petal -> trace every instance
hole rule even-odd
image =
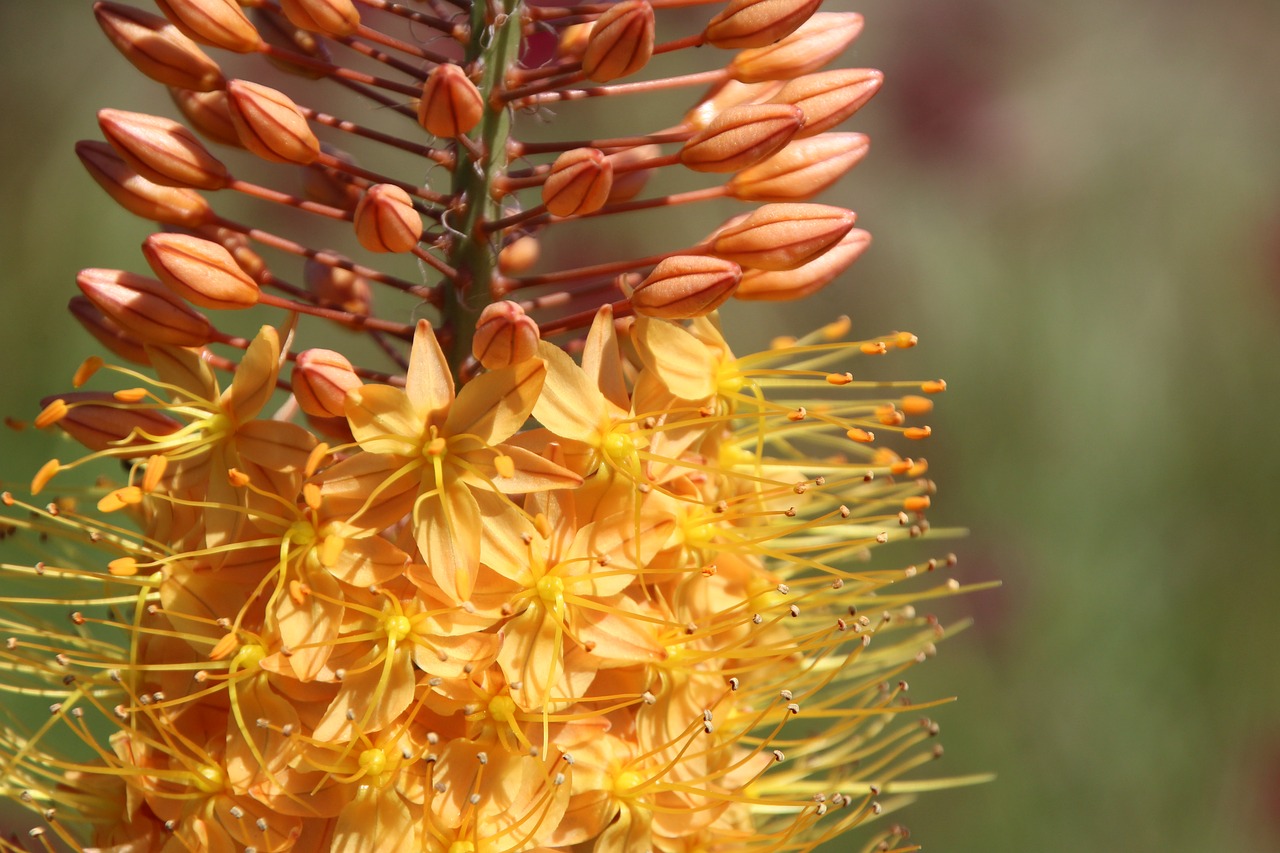
[[[535,358],[479,376],[464,386],[450,410],[442,432],[447,436],[471,435],[486,445],[496,444],[506,440],[525,424],[537,402],[546,377],[546,367],[542,361]]]
[[[711,353],[706,346],[680,325],[663,320],[638,318],[634,337],[640,356],[646,368],[657,376],[676,397],[687,400],[701,400],[711,396],[716,392],[717,367]]]
[[[346,538],[334,565],[328,567],[330,573],[343,582],[360,587],[382,584],[402,574],[409,562],[408,555],[389,541],[379,536],[375,535],[362,538]]]
[[[389,656],[384,648],[375,647],[358,666],[350,667],[337,694],[312,733],[315,740],[328,743],[355,740],[358,735],[376,732],[390,725],[412,703],[415,685],[415,677],[409,649],[398,645]]]
[[[168,346],[147,347],[152,367],[161,381],[179,388],[190,398],[212,404],[218,398],[219,390],[212,370],[202,357],[200,351]]]
[[[564,438],[593,443],[598,435],[601,422],[606,414],[606,400],[585,374],[564,351],[550,343],[542,342],[539,347],[539,356],[546,362],[547,375],[541,395],[533,411],[533,416],[553,433]]]
[[[648,810],[624,805],[618,814],[617,820],[605,829],[596,841],[592,853],[632,853],[636,851],[651,849],[651,816]]]
[[[333,853],[397,853],[401,851],[419,849],[414,839],[415,822],[407,804],[393,786],[379,788],[373,785],[361,785],[355,797],[340,813],[329,850]]]
[[[274,615],[281,640],[292,651],[290,663],[299,680],[309,681],[317,677],[333,653],[345,610],[341,589],[336,580],[323,571],[307,572],[302,580],[309,589],[297,601],[290,590],[286,590],[277,601]]]
[[[508,444],[504,444],[497,447],[457,454],[459,459],[467,471],[459,477],[460,481],[477,488],[491,488],[505,494],[521,494],[552,489],[575,488],[583,483],[581,476],[530,451]],[[514,472],[509,476],[504,476],[495,468],[494,457],[498,455],[508,456],[514,462]]]
[[[599,309],[590,329],[581,358],[583,371],[608,400],[623,410],[631,409],[626,387],[611,305],[605,305]]]
[[[311,452],[318,441],[311,433],[297,424],[271,420],[253,420],[243,424],[236,430],[235,439],[236,450],[243,457],[273,471],[290,472],[303,469]]]
[[[406,394],[423,422],[434,422],[439,421],[454,399],[455,393],[453,379],[448,363],[440,347],[432,327],[426,320],[420,320],[416,328],[406,380]]]
[[[422,414],[415,408],[406,392],[391,386],[370,384],[349,391],[343,407],[352,433],[364,450],[375,453],[411,455],[417,452],[426,428],[426,422]]]
[[[422,499],[415,508],[417,542],[433,578],[444,592],[460,602],[469,599],[474,587],[479,565],[481,517],[478,505],[469,488],[459,483],[440,488],[437,495]]]
[[[316,479],[321,489],[324,516],[331,518],[342,518],[362,528],[379,530],[387,528],[410,513],[419,490],[421,462],[408,463],[401,457],[367,453],[358,453],[325,470]]]
[[[223,405],[237,423],[252,419],[262,410],[276,390],[275,384],[280,362],[280,342],[275,329],[269,326],[263,326],[250,344],[235,372],[231,387],[223,396]]]

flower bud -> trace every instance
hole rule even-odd
[[[529,235],[523,235],[508,243],[500,250],[498,258],[499,271],[504,275],[518,275],[532,268],[540,256],[540,245],[536,237]]]
[[[621,0],[599,17],[592,28],[582,60],[583,71],[589,79],[598,82],[606,82],[632,74],[644,67],[652,56],[655,37],[655,19],[653,9],[648,0]]]
[[[565,217],[589,213],[599,210],[607,202],[612,183],[613,163],[600,151],[593,148],[579,148],[564,152],[556,159],[543,185],[541,193],[542,200],[548,211],[556,216]]]
[[[822,135],[793,141],[775,155],[733,176],[726,185],[730,195],[738,199],[775,202],[807,200],[826,190],[866,155],[869,145],[868,137],[858,133]]]
[[[335,309],[359,316],[369,316],[373,313],[372,302],[372,290],[368,281],[362,276],[348,269],[323,263],[314,259],[309,259],[304,264],[303,277],[307,289],[321,306]]]
[[[360,13],[350,0],[281,0],[281,9],[290,22],[303,29],[335,37],[352,36],[360,27]]]
[[[594,24],[593,22],[584,22],[565,27],[561,32],[556,48],[556,56],[563,58],[580,59],[585,52]]]
[[[255,281],[268,272],[266,261],[252,248],[252,241],[244,233],[226,228],[219,227],[211,229],[202,229],[200,235],[212,240],[219,244],[229,252],[239,268]]]
[[[194,40],[235,52],[244,53],[255,52],[263,43],[257,31],[234,0],[156,0],[157,5],[165,16],[171,21],[186,35]]]
[[[649,144],[623,149],[607,156],[613,167],[613,178],[606,203],[616,203],[628,201],[636,196],[642,191],[655,170],[651,168],[635,168],[635,166],[660,157],[662,153],[660,146]]]
[[[174,87],[170,87],[171,99],[195,130],[212,141],[236,147],[242,147],[229,112],[225,90],[202,92]]]
[[[41,405],[45,407],[60,399],[65,405],[66,411],[56,424],[88,449],[96,452],[111,448],[138,447],[138,454],[119,454],[124,457],[150,455],[155,439],[175,432],[181,428],[181,423],[158,412],[143,408],[126,408],[121,406],[112,394],[103,392],[72,392],[42,399]]]
[[[791,35],[769,46],[744,50],[737,54],[729,66],[730,75],[741,82],[756,82],[768,80],[789,80],[819,69],[834,59],[852,43],[863,27],[863,18],[858,13],[817,13]]]
[[[730,0],[726,7],[710,21],[704,32],[706,42],[717,47],[734,49],[762,47],[773,43],[793,32],[814,14],[821,4],[821,0]]]
[[[472,346],[473,355],[486,369],[497,370],[527,361],[536,355],[540,337],[538,325],[518,304],[510,301],[498,301],[485,306],[478,320]]]
[[[268,44],[289,52],[300,53],[327,64],[332,64],[332,56],[323,39],[316,37],[315,33],[295,25],[279,12],[269,8],[251,8],[251,17],[264,41]],[[311,79],[319,79],[326,76],[324,70],[311,65],[294,62],[279,56],[267,54],[272,63],[286,72]]]
[[[363,195],[363,189],[346,171],[317,162],[309,165],[303,170],[303,191],[307,198],[344,211],[354,211]],[[352,166],[356,165],[354,157],[347,152],[322,142],[320,151],[329,157]]]
[[[128,165],[144,178],[161,185],[216,190],[226,186],[231,178],[225,166],[208,152],[189,129],[167,118],[105,108],[98,112],[98,122],[107,139]]]
[[[68,303],[68,310],[72,315],[96,340],[113,353],[123,359],[141,365],[150,365],[150,359],[144,346],[122,327],[104,314],[83,295],[76,295]]]
[[[228,250],[218,243],[190,235],[174,233],[157,233],[149,236],[143,244],[143,251],[149,265],[162,282],[175,293],[193,304],[210,309],[231,310],[249,308],[258,302],[259,286],[242,270]]]
[[[698,130],[705,129],[719,115],[725,110],[735,106],[746,104],[765,103],[783,87],[782,81],[767,81],[759,83],[743,83],[729,78],[718,86],[701,102],[687,113],[682,120],[682,125]]]
[[[432,69],[423,85],[423,92],[417,111],[419,124],[430,133],[440,138],[455,138],[469,132],[478,125],[483,117],[485,104],[482,95],[461,66],[450,63],[438,64]]]
[[[232,80],[227,86],[229,112],[241,143],[252,152],[269,161],[306,165],[316,160],[320,154],[320,144],[297,105],[282,92],[260,84],[242,80]]]
[[[103,142],[83,141],[76,144],[76,152],[91,176],[114,200],[128,211],[146,219],[177,226],[196,227],[208,221],[212,213],[209,203],[195,190],[160,185],[148,180],[129,167],[109,145]]]
[[[125,58],[146,76],[167,85],[201,91],[223,88],[224,79],[217,64],[174,25],[165,19],[128,6],[112,2],[97,2],[93,8],[100,27]]]
[[[865,250],[871,242],[871,235],[863,229],[854,228],[833,247],[813,260],[793,270],[781,272],[756,269],[745,272],[735,295],[735,299],[747,301],[786,301],[802,299],[816,293],[844,272]]]
[[[710,125],[686,142],[679,155],[682,164],[693,171],[722,173],[741,170],[771,156],[784,147],[804,124],[805,116],[799,108],[780,104],[760,104],[730,107],[715,118]],[[778,106],[786,106],[791,108],[779,110]]]
[[[324,349],[307,349],[297,356],[292,375],[292,389],[299,406],[308,415],[325,418],[343,417],[345,399],[349,390],[360,387],[362,383],[349,360],[338,352]]]
[[[855,113],[878,92],[883,81],[883,73],[873,69],[839,69],[802,76],[789,82],[770,100],[777,103],[790,103],[802,109],[806,116],[806,126],[797,134],[798,138],[814,136],[836,126]]]
[[[423,232],[423,225],[408,193],[400,187],[390,184],[375,184],[367,190],[355,210],[354,223],[357,237],[362,246],[373,252],[408,252],[416,246]]]
[[[78,273],[77,283],[81,290],[97,308],[144,344],[165,344],[183,347],[202,346],[216,337],[216,332],[205,317],[192,309],[175,294],[158,281],[127,272],[101,269],[87,269]]]
[[[645,316],[670,320],[689,319],[706,315],[727,301],[737,288],[743,272],[738,264],[718,257],[690,255],[678,255],[663,259],[635,289],[631,296],[631,304],[636,313]]]
[[[719,257],[737,262],[740,266],[768,270],[793,270],[819,256],[841,240],[854,225],[855,214],[842,208],[810,203],[766,204],[740,221],[722,229],[712,237],[711,253]]]

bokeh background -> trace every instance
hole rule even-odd
[[[739,306],[727,316],[740,343],[806,329],[844,312],[863,335],[908,328],[923,340],[894,367],[903,375],[947,378],[927,454],[941,491],[930,517],[938,524],[968,526],[971,535],[954,543],[964,581],[1002,579],[1003,587],[946,606],[945,622],[973,613],[977,625],[945,642],[938,657],[911,675],[913,695],[961,697],[938,713],[947,752],[939,773],[997,773],[993,784],[932,795],[900,816],[926,849],[952,851],[1280,851],[1280,453],[1275,446],[1280,410],[1280,5],[1273,0],[1029,2],[1025,0],[864,0],[868,26],[848,62],[885,70],[887,87],[851,125],[872,135],[872,154],[828,200],[855,208],[876,244],[843,280],[803,307]],[[75,139],[98,136],[93,112],[104,105],[169,113],[165,98],[138,77],[101,38],[85,0],[3,0],[0,17],[0,412],[29,418],[94,347],[63,311],[81,266],[144,269],[136,248],[149,228],[117,211],[83,173],[70,150]],[[22,483],[49,453],[51,438],[28,433],[3,437],[0,477]]]

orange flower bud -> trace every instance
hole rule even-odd
[[[158,412],[143,408],[134,409],[120,406],[111,394],[103,392],[74,392],[43,399],[40,404],[45,407],[59,399],[66,405],[66,413],[57,421],[57,425],[91,451],[101,451],[109,448],[138,447],[138,452],[132,456],[148,455],[152,439],[171,434],[181,428],[181,423]]]
[[[237,147],[242,147],[229,113],[226,92],[222,90],[202,92],[174,87],[170,87],[169,91],[175,104],[196,131],[213,141]]]
[[[157,5],[165,16],[171,21],[186,35],[194,40],[239,53],[253,52],[261,46],[262,40],[257,31],[234,0],[156,0]]]
[[[643,189],[654,172],[653,168],[641,169],[633,166],[662,156],[660,146],[650,144],[624,149],[607,156],[613,167],[613,178],[606,203],[625,202],[637,196]]]
[[[339,353],[323,349],[307,349],[297,356],[292,375],[292,389],[299,406],[304,412],[315,417],[332,418],[342,417],[344,413],[344,403],[349,390],[360,387],[362,383],[348,359]]]
[[[730,0],[726,7],[710,21],[704,33],[707,43],[722,48],[754,48],[769,45],[790,34],[811,17],[821,4],[821,0]]]
[[[499,301],[485,306],[478,320],[472,346],[473,355],[486,369],[497,370],[527,361],[536,355],[540,337],[538,325],[518,304],[510,301]]]
[[[306,165],[316,160],[320,153],[320,144],[297,105],[282,92],[260,84],[242,80],[232,80],[227,86],[229,112],[241,143],[252,152],[269,161]]]
[[[746,270],[735,296],[738,300],[755,301],[787,301],[801,299],[816,293],[844,272],[870,245],[871,235],[865,230],[853,228],[832,248],[802,266],[789,271],[768,271],[760,269]]]
[[[655,19],[653,9],[648,0],[623,0],[611,7],[597,19],[591,31],[582,60],[583,71],[589,79],[598,82],[606,82],[632,74],[644,67],[652,56],[655,37]]]
[[[752,165],[776,153],[788,143],[804,123],[804,113],[798,108],[780,104],[760,104],[730,107],[715,118],[710,125],[690,139],[680,151],[680,161],[689,169],[702,172],[734,172]],[[778,110],[779,105],[791,108]]]
[[[224,79],[217,64],[174,25],[165,19],[128,6],[112,2],[98,2],[93,9],[99,25],[114,45],[132,65],[148,77],[167,85],[202,91],[222,88]]]
[[[466,134],[479,124],[483,117],[485,105],[482,95],[461,66],[451,63],[439,64],[432,69],[423,85],[423,91],[417,112],[419,124],[430,133],[438,137],[453,138]]]
[[[557,44],[556,55],[563,58],[580,58],[584,54],[594,25],[592,21],[566,26],[561,33]]]
[[[327,63],[332,63],[332,56],[328,50],[323,39],[317,38],[314,33],[295,25],[279,12],[266,8],[252,8],[250,13],[264,41],[269,45],[305,55]],[[287,72],[312,79],[318,79],[326,76],[324,71],[309,65],[299,64],[277,56],[269,56],[273,64]]]
[[[548,211],[554,215],[564,217],[594,212],[605,205],[612,184],[613,164],[601,151],[593,148],[579,148],[564,152],[556,159],[542,187],[541,197]]]
[[[731,196],[744,200],[767,201],[801,201],[814,197],[832,185],[867,154],[869,139],[864,134],[846,133],[822,135],[793,141],[772,157],[733,176],[726,186]]]
[[[737,263],[717,257],[689,255],[677,255],[663,259],[635,289],[631,296],[631,304],[637,314],[669,320],[689,319],[706,315],[720,306],[735,292],[743,272]]]
[[[742,82],[756,82],[768,80],[789,80],[819,69],[834,59],[850,45],[862,30],[864,20],[860,14],[851,13],[817,13],[792,34],[772,45],[744,50],[736,55],[729,67],[731,75]]]
[[[251,248],[252,243],[247,236],[237,231],[219,227],[212,229],[203,229],[201,234],[219,244],[229,252],[239,268],[256,281],[268,270],[265,260]]]
[[[258,303],[259,287],[238,265],[228,250],[218,243],[190,235],[174,233],[155,233],[146,238],[142,248],[149,265],[162,282],[175,293],[193,304],[206,308],[228,310],[248,308]]]
[[[94,338],[111,352],[125,360],[142,365],[150,365],[150,359],[143,345],[125,329],[105,315],[84,296],[76,295],[68,302],[68,310],[72,315]]]
[[[76,152],[91,176],[114,200],[128,211],[146,219],[177,226],[196,227],[208,221],[212,213],[209,203],[195,190],[160,185],[148,180],[137,173],[105,142],[83,141],[76,144]]]
[[[304,282],[308,290],[322,306],[336,309],[360,316],[372,315],[372,290],[368,281],[363,277],[347,269],[323,263],[309,258],[304,265]]]
[[[146,179],[161,185],[217,190],[226,186],[231,178],[225,166],[208,152],[191,131],[180,124],[167,118],[104,108],[98,112],[98,122],[106,138],[129,166]]]
[[[307,198],[344,211],[353,211],[363,195],[363,189],[347,173],[333,167],[316,162],[307,166],[303,172],[303,189]],[[322,153],[348,164],[355,165],[354,157],[348,153],[325,143],[321,143]]]
[[[696,130],[706,129],[725,109],[744,104],[764,103],[774,96],[783,86],[783,81],[767,81],[759,83],[744,83],[730,79],[714,89],[712,93],[685,115],[681,123]]]
[[[853,227],[856,214],[843,208],[809,203],[766,204],[742,220],[723,229],[713,236],[711,253],[744,266],[767,270],[793,270],[819,256],[840,241]]]
[[[360,26],[360,15],[358,10],[350,0],[281,0],[281,9],[290,22],[306,30],[336,37],[348,36],[354,34]]]
[[[375,184],[368,189],[355,210],[354,223],[357,237],[362,246],[373,252],[408,252],[416,246],[423,232],[423,225],[408,193],[400,187],[389,184]]]
[[[216,332],[206,318],[192,309],[160,282],[128,272],[100,269],[87,269],[78,273],[77,283],[81,290],[97,308],[144,344],[164,344],[186,347],[201,346],[216,338]]]
[[[498,262],[500,272],[505,275],[517,275],[530,269],[538,260],[540,253],[540,245],[537,239],[531,235],[524,235],[503,246],[499,253]]]
[[[797,134],[798,138],[810,137],[833,128],[855,113],[878,92],[883,82],[883,73],[873,69],[839,69],[800,77],[787,83],[773,98],[772,102],[793,104],[803,110],[807,120],[804,128]]]

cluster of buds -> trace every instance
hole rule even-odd
[[[492,0],[155,0],[162,15],[107,1],[93,7],[110,42],[143,74],[169,87],[185,122],[109,108],[98,113],[104,139],[77,146],[89,174],[126,210],[162,225],[141,247],[152,274],[84,269],[70,310],[120,364],[88,358],[65,393],[46,398],[35,426],[60,429],[88,452],[41,466],[30,489],[58,494],[45,506],[4,493],[6,533],[41,550],[38,563],[2,567],[40,592],[0,602],[71,609],[68,624],[31,616],[9,619],[0,669],[10,690],[45,702],[45,720],[0,729],[3,792],[41,814],[36,844],[119,851],[430,851],[434,853],[803,851],[869,820],[940,780],[911,781],[909,771],[937,757],[936,725],[905,697],[904,670],[931,655],[943,628],[916,604],[961,589],[955,581],[912,581],[955,562],[949,555],[881,566],[880,545],[930,537],[928,464],[907,452],[943,382],[855,380],[852,366],[916,344],[908,332],[850,341],[848,320],[736,357],[715,313],[726,301],[799,299],[832,283],[869,245],[850,210],[811,202],[866,155],[866,136],[835,130],[879,89],[876,70],[825,69],[861,31],[859,14],[818,12],[819,0],[730,0],[681,38],[658,42],[658,15],[687,23],[702,0],[638,0],[565,7]],[[753,205],[688,246],[646,248],[628,260],[590,258],[617,243],[616,216],[716,199]],[[546,111],[653,97],[685,86],[704,92],[680,119],[650,125],[653,110],[631,111],[626,136],[544,140]],[[63,472],[113,459],[125,465],[120,480],[99,479],[87,512]],[[246,224],[218,213],[208,196],[232,193],[283,213]],[[728,62],[709,70],[662,77],[655,69],[694,46]],[[905,829],[871,829],[868,846],[902,851]],[[229,74],[269,58],[272,86]],[[274,187],[232,173],[211,143],[248,174],[280,175]],[[258,321],[250,337],[225,331],[246,310]],[[685,190],[645,195],[673,173]],[[339,89],[332,112],[309,105]],[[689,190],[699,175],[730,177]]]

